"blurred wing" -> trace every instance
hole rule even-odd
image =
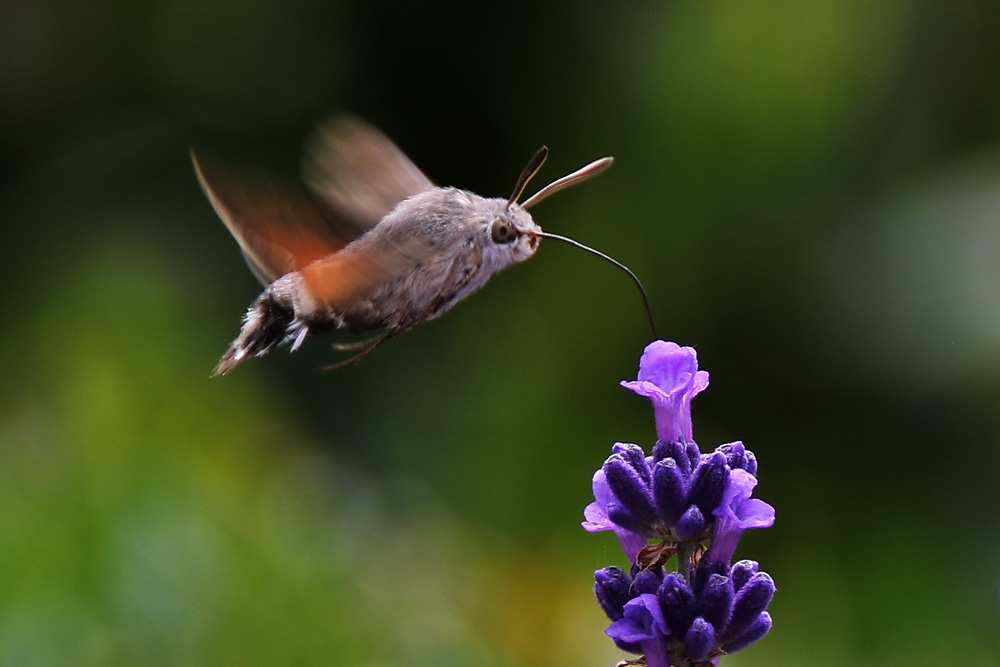
[[[337,115],[321,123],[307,145],[304,161],[303,171],[306,182],[323,201],[353,224],[364,230],[373,227],[402,200],[433,186],[432,182],[386,137],[370,125],[350,116]]]
[[[282,183],[271,177],[251,170],[236,171],[214,160],[199,156],[192,149],[191,156],[201,186],[217,213],[239,244],[251,269],[261,282],[266,284],[289,272],[296,271],[317,260],[337,252],[356,236],[358,232],[340,222],[332,211],[291,183]]]
[[[384,240],[375,245],[361,243],[312,263],[300,272],[306,289],[312,300],[346,313],[360,313],[369,307],[379,309],[374,303],[387,300],[386,294],[376,295],[387,290],[399,299],[399,309],[391,308],[384,312],[380,311],[378,317],[392,318],[392,314],[411,305],[406,284],[421,267],[434,261],[434,248],[427,240],[419,236],[408,236],[397,240]],[[387,322],[378,326],[386,326],[391,323]]]

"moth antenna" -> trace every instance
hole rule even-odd
[[[654,340],[659,338],[657,332],[653,316],[646,292],[642,284],[636,275],[625,265],[611,257],[595,249],[585,245],[571,238],[547,232],[536,232],[537,236],[558,240],[576,247],[591,253],[611,263],[627,273],[637,287],[641,295],[652,332]],[[563,181],[575,175],[573,174],[559,181]],[[610,164],[610,159],[606,158],[609,161],[605,164]],[[596,162],[583,169],[598,163]]]
[[[538,172],[546,160],[548,153],[548,147],[542,146],[528,162],[518,179],[514,190],[507,203],[507,208],[519,199],[531,178]]]
[[[608,167],[613,163],[613,157],[606,157],[594,161],[576,171],[553,182],[543,188],[532,196],[521,205],[526,209],[536,204],[553,193],[582,181],[602,171]]]

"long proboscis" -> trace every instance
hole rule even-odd
[[[546,186],[537,192],[522,204],[523,208],[527,209],[536,204],[550,195],[560,190],[580,182],[599,173],[608,167],[613,163],[613,157],[605,157],[594,161],[578,170],[555,181]]]
[[[591,253],[611,263],[628,274],[639,290],[653,335],[654,340],[658,338],[656,327],[647,295],[645,290],[641,282],[634,272],[626,266],[608,255],[568,237],[548,232],[539,232],[538,236],[561,241]]]

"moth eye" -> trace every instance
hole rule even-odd
[[[498,218],[491,223],[491,237],[494,242],[500,244],[505,244],[514,241],[516,237],[515,231],[512,225],[502,219]]]

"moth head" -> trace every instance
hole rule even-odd
[[[540,170],[548,155],[548,148],[543,146],[532,157],[520,175],[512,193],[497,216],[493,218],[489,225],[490,241],[499,248],[508,247],[513,261],[522,261],[530,257],[537,249],[540,239],[545,235],[541,228],[535,223],[526,209],[559,190],[581,181],[603,170],[612,163],[612,158],[603,158],[547,185],[521,205],[518,201],[532,177]]]
[[[520,205],[500,202],[503,204],[489,222],[487,228],[490,244],[496,252],[505,254],[513,262],[524,261],[533,255],[537,249],[542,232],[541,228],[535,224],[530,214]]]

